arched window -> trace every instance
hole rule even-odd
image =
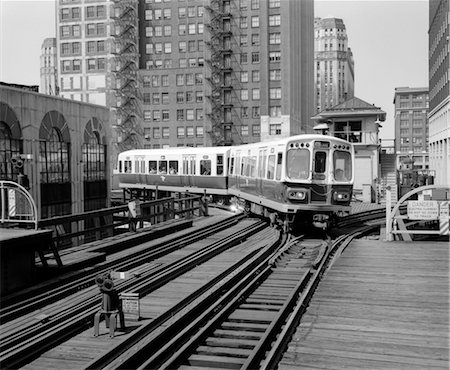
[[[0,180],[4,180],[17,181],[17,176],[20,172],[12,165],[11,158],[14,156],[21,154],[23,151],[23,143],[21,138],[22,136],[19,122],[15,113],[7,104],[0,102]]]
[[[70,214],[72,210],[71,184],[70,167],[70,138],[68,126],[63,115],[56,111],[49,111],[44,117],[42,121],[39,134],[40,142],[40,172],[41,194],[41,218],[47,218],[60,215]]]
[[[84,191],[84,210],[88,211],[107,207],[108,191],[107,186],[106,155],[106,148],[103,127],[97,118],[94,117],[87,122],[84,134],[84,142],[82,147],[83,169]]]

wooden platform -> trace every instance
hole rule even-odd
[[[328,274],[320,283],[307,311],[280,364],[279,369],[445,369],[449,369],[449,243],[444,242],[386,242],[370,240],[356,240],[347,248]]]

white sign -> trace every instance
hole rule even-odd
[[[437,220],[439,217],[439,205],[437,201],[408,201],[407,210],[408,218],[412,220]]]
[[[15,190],[13,189],[8,189],[8,213],[9,217],[15,217],[16,215],[16,197]]]
[[[447,220],[449,219],[450,209],[450,202],[444,201],[442,202],[440,202],[440,213],[439,218],[442,220]]]

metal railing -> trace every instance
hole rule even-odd
[[[10,227],[19,224],[24,224],[32,226],[36,229],[38,228],[38,218],[36,205],[30,193],[24,187],[13,181],[2,180],[0,183],[0,227]]]

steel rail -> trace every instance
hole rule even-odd
[[[53,284],[48,287],[48,290],[30,298],[23,299],[19,302],[6,306],[2,303],[3,307],[0,308],[0,322],[4,324],[15,318],[38,309],[85,288],[95,285],[95,276],[106,273],[112,270],[122,270],[127,271],[143,263],[145,259],[149,260],[157,258],[166,253],[183,245],[194,242],[233,225],[240,221],[245,216],[241,214],[229,218],[225,221],[220,221],[215,224],[206,227],[189,233],[184,236],[175,236],[170,240],[161,242],[152,246],[152,249],[148,251],[138,251],[112,261],[103,263],[99,266],[85,270],[78,274],[70,274],[67,278],[57,279]]]
[[[98,309],[101,298],[97,292],[96,294],[80,303],[77,307],[71,307],[70,310],[65,310],[59,314],[51,317],[47,322],[41,323],[39,327],[30,328],[30,330],[25,330],[11,337],[10,341],[1,343],[0,364],[7,367],[16,367],[20,366],[33,356],[44,351],[76,331],[82,329],[83,325],[87,324]],[[223,244],[216,242],[216,247],[219,252],[214,249],[210,250],[207,254],[203,253],[191,255],[180,259],[185,259],[185,264],[179,264],[178,260],[170,265],[178,264],[180,269],[180,273],[185,272],[187,264],[190,266],[197,265],[214,256],[223,249]],[[233,234],[235,242],[241,241],[242,239],[251,235],[266,226],[263,222],[258,222],[251,227],[247,227],[241,232]],[[173,279],[176,274],[172,268],[165,274],[159,273],[159,279],[152,279],[153,273],[148,278],[148,286],[147,291],[151,290],[151,286],[158,288],[162,279],[166,282],[170,279],[170,275]],[[117,291],[121,292],[133,288],[137,281],[130,279],[117,285]],[[231,245],[230,236],[224,239],[224,244]],[[139,278],[138,282],[142,283],[143,278]],[[141,289],[145,288],[141,285]]]

